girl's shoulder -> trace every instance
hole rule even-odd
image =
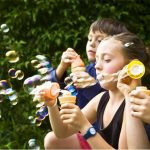
[[[92,105],[95,106],[97,107],[95,108],[97,111],[97,108],[101,100],[103,95],[107,92],[109,91],[104,91],[100,93],[94,97],[91,101]]]

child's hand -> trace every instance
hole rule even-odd
[[[67,69],[71,64],[73,60],[74,59],[75,59],[78,54],[71,48],[69,48],[64,52],[63,53],[61,59],[61,63],[59,64],[63,67]]]
[[[77,130],[80,131],[87,125],[89,125],[89,123],[85,116],[83,114],[78,106],[70,103],[66,103],[61,105],[60,115],[62,120],[64,124],[68,124]]]
[[[83,72],[76,72],[71,74],[72,78],[73,78],[74,86],[76,86],[76,88],[84,88],[89,87],[96,84],[96,80],[91,76],[90,77],[89,73],[85,72],[81,71]]]
[[[137,90],[133,90],[130,94],[131,109],[131,111],[132,109],[131,114],[134,116],[141,119],[142,120],[147,123],[150,123],[150,95],[146,94],[142,91]]]
[[[119,72],[117,86],[120,91],[125,95],[129,94],[133,89],[135,89],[136,86],[140,85],[140,80],[138,79],[132,79],[132,78],[128,76],[126,68],[126,66]]]

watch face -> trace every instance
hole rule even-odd
[[[90,128],[90,133],[93,135],[95,135],[96,131],[94,128]]]

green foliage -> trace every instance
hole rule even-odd
[[[9,78],[8,71],[10,68],[14,68],[23,70],[25,74],[25,78],[34,75],[35,71],[29,62],[38,54],[42,54],[49,58],[54,67],[58,65],[63,51],[70,47],[74,48],[84,59],[86,62],[85,48],[88,30],[91,23],[98,18],[109,17],[120,20],[125,23],[130,30],[140,35],[147,45],[150,45],[150,29],[148,24],[150,21],[150,1],[146,0],[136,0],[138,1],[130,0],[97,0],[93,1],[89,0],[0,0],[0,24],[6,24],[9,28],[9,32],[7,33],[0,32],[0,64],[1,68],[0,73],[1,80],[4,79],[9,80],[12,84],[14,89],[16,89],[20,100],[16,106],[11,106],[7,98],[3,97],[3,101],[0,105],[2,116],[0,120],[0,148],[13,149],[18,149],[29,148],[27,143],[30,138],[37,138],[42,149],[43,147],[43,138],[50,128],[48,121],[44,121],[41,127],[37,127],[29,123],[28,116],[35,114],[35,106],[32,101],[32,98],[26,93],[24,91],[22,87],[23,81],[18,81],[18,80]],[[20,57],[20,61],[15,64],[10,64],[5,58],[5,53],[9,50],[16,50]]]

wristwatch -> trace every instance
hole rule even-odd
[[[83,136],[85,140],[86,138],[86,140],[91,137],[95,136],[97,132],[96,131],[94,127],[90,127],[84,135]]]

